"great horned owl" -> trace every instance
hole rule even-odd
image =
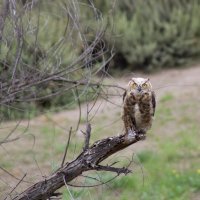
[[[152,90],[152,86],[149,80],[150,79],[140,78],[132,78],[128,84],[128,88],[124,94],[123,99],[124,104],[123,107],[123,113],[122,118],[124,122],[125,132],[128,137],[132,137],[136,135],[137,134],[145,134],[147,130],[151,127],[156,105],[155,94]]]

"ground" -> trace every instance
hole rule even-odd
[[[148,132],[146,140],[133,145],[107,160],[105,163],[111,163],[115,161],[119,161],[124,164],[131,160],[133,161],[130,167],[134,171],[131,175],[117,178],[112,182],[103,186],[91,189],[85,189],[63,188],[64,194],[62,199],[110,199],[114,198],[122,200],[135,199],[153,200],[170,199],[188,199],[195,200],[200,199],[200,161],[199,156],[200,148],[199,144],[200,138],[199,132],[200,128],[200,98],[199,94],[200,88],[200,66],[195,66],[190,68],[167,70],[151,75],[135,73],[129,76],[125,75],[123,77],[114,79],[107,79],[106,83],[119,85],[125,87],[127,83],[132,76],[142,76],[149,77],[154,88],[157,98],[157,106],[156,113],[152,129]],[[19,180],[26,174],[25,180],[27,181],[17,187],[13,194],[17,191],[21,191],[30,184],[47,176],[60,165],[65,147],[70,126],[75,127],[79,118],[79,109],[64,111],[57,113],[47,113],[30,120],[23,120],[15,128],[16,122],[1,123],[1,138],[7,134],[10,130],[14,130],[13,138],[19,134],[20,140],[0,146],[0,192],[3,199],[7,193],[9,193]],[[91,144],[95,141],[106,137],[123,133],[123,126],[121,118],[122,97],[116,96],[109,96],[108,102],[103,99],[98,100],[89,117],[95,116],[91,122],[92,126],[92,131]],[[85,122],[86,104],[84,104],[81,111],[80,126],[73,132],[67,160],[69,161],[74,158],[80,153],[84,139],[83,135],[81,131],[85,129]],[[91,174],[96,177],[100,176],[102,180],[108,180],[112,176],[107,173],[102,174]],[[81,184],[85,185],[94,183],[90,180],[83,179],[73,183],[76,184]],[[114,94],[123,93],[120,90],[112,89],[108,92]],[[16,177],[14,178],[3,170],[4,168]]]

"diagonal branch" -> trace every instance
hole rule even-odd
[[[110,171],[115,172],[119,174],[122,173],[126,174],[132,172],[128,169],[122,168],[116,168],[109,166],[102,166],[98,164],[113,154],[145,138],[145,136],[141,134],[142,135],[137,135],[128,141],[126,135],[115,136],[100,140],[96,142],[90,147],[81,153],[76,159],[69,163],[67,163],[56,171],[50,176],[43,180],[33,185],[27,189],[19,195],[13,198],[13,200],[31,200],[46,199],[50,197],[60,188],[72,180],[80,175],[84,172],[91,170],[99,170]],[[66,178],[63,180],[63,176]]]

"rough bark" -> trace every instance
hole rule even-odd
[[[126,174],[132,172],[126,168],[117,168],[109,166],[102,166],[98,164],[107,158],[111,155],[145,138],[145,135],[136,135],[134,138],[127,140],[125,135],[121,135],[119,136],[111,137],[97,141],[90,147],[84,150],[76,159],[69,163],[65,163],[65,165],[57,170],[52,175],[28,188],[22,193],[13,198],[13,200],[43,200],[48,198],[54,195],[57,190],[69,182],[80,175],[84,172],[90,170],[96,170],[116,172],[118,174],[122,173]]]

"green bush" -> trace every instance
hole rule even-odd
[[[188,62],[199,58],[200,52],[200,25],[199,21],[200,17],[200,0],[194,0],[189,1],[183,0],[147,0],[149,1],[133,0],[117,1],[117,3],[101,0],[103,1],[94,0],[94,5],[104,14],[102,15],[107,20],[107,32],[104,37],[106,46],[114,46],[115,55],[114,59],[110,62],[111,69],[113,70],[126,68],[130,70],[140,69],[141,70],[151,71],[167,67],[181,66]],[[74,61],[83,49],[76,32],[71,32],[68,26],[68,36],[66,37],[65,32],[68,22],[68,18],[60,7],[60,1],[56,2],[52,1],[41,1],[39,10],[37,6],[29,12],[25,12],[22,19],[22,23],[24,27],[31,27],[29,31],[24,31],[23,46],[17,76],[26,75],[42,71],[50,73],[55,68],[51,66],[57,66],[65,68]],[[5,39],[0,42],[0,73],[1,82],[6,82],[11,79],[13,67],[15,62],[18,50],[18,38],[14,36],[11,18],[8,18],[4,30]],[[13,118],[22,116],[30,110],[35,114],[41,111],[68,104],[73,104],[74,99],[73,90],[56,97],[33,101],[29,103],[21,102],[16,103],[16,109],[14,109],[17,114],[11,114]],[[81,28],[85,30],[86,39],[89,44],[94,35],[94,31],[99,25],[94,19],[101,16],[99,11],[99,16],[95,16],[84,2],[81,7]],[[34,92],[41,92],[40,96],[50,95],[59,89],[59,86],[53,86],[49,83],[40,86],[33,88]],[[80,79],[81,74],[86,73],[81,70],[77,73],[69,73],[70,79]],[[97,59],[92,65],[91,70],[97,71],[98,66],[101,61]],[[2,105],[0,110],[7,113],[3,116],[8,116],[11,108],[5,107]],[[103,42],[98,44],[94,50],[94,55],[97,48],[104,46]],[[19,95],[26,95],[26,90],[25,92]],[[38,23],[40,28],[36,29]],[[16,110],[23,110],[23,112],[19,112]],[[16,9],[23,9],[20,6]],[[38,37],[35,36],[38,31]],[[106,22],[102,21],[105,26]]]
[[[116,6],[114,21],[114,28],[113,32],[115,33],[113,40],[107,39],[107,42],[114,43],[116,54],[114,61],[113,68],[124,68],[128,67],[132,70],[136,69],[147,70],[154,70],[166,67],[180,66],[193,59],[199,57],[200,53],[200,25],[199,21],[200,17],[200,1],[198,0],[187,1],[183,0],[159,0],[161,1],[153,0],[146,1],[136,0],[128,0],[121,2]]]

